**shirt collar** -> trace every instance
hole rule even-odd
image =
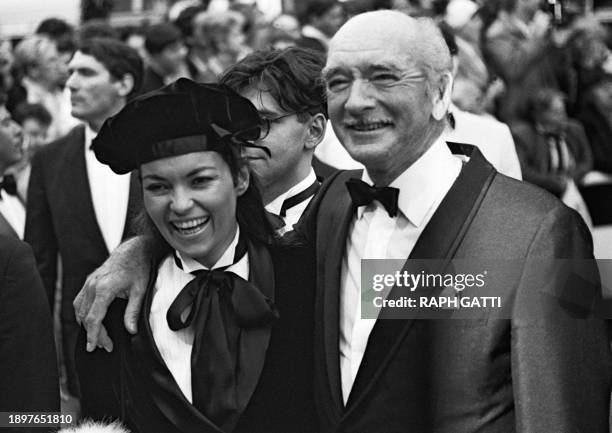
[[[222,267],[230,265],[234,262],[235,249],[236,249],[238,243],[240,232],[239,226],[237,227],[235,236],[217,262],[209,269],[191,257],[185,255],[184,257],[179,251],[175,250],[175,253],[182,266],[184,272],[189,273],[199,270],[208,270]]]
[[[392,182],[389,186],[399,188],[398,207],[402,214],[414,225],[418,227],[422,224],[430,208],[438,201],[446,186],[455,180],[461,168],[461,162],[459,158],[454,157],[443,138],[439,137],[426,152]],[[365,169],[361,179],[372,186],[373,182]],[[359,207],[357,213],[358,220],[363,214],[366,207]]]
[[[97,132],[93,131],[93,130],[87,123],[85,126],[85,148],[86,152],[89,151],[93,152],[93,149],[91,149],[91,145],[93,140],[97,135]]]
[[[307,189],[313,183],[317,180],[314,170],[311,168],[310,172],[304,179],[284,193],[278,196],[265,206],[265,209],[269,212],[279,216],[283,203],[286,199],[296,195]]]

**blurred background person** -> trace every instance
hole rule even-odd
[[[25,100],[29,103],[41,103],[53,117],[48,133],[50,139],[55,139],[64,135],[80,122],[70,114],[70,95],[65,86],[68,75],[68,67],[65,57],[61,56],[54,41],[45,36],[37,35],[32,35],[21,41],[15,48],[15,63],[21,83],[25,91]]]
[[[586,83],[584,94],[579,108],[576,113],[577,117],[583,124],[589,141],[593,156],[593,168],[612,176],[612,74],[602,72],[599,76],[592,76],[592,83]]]
[[[477,3],[471,0],[450,0],[444,12],[443,21],[449,26],[455,37],[455,42],[457,46],[458,69],[455,77],[453,93],[453,103],[463,110],[477,114],[494,111],[495,100],[503,89],[503,83],[492,74],[486,61],[482,49],[482,34],[484,30],[483,11]]]
[[[146,63],[143,83],[141,89],[141,93],[145,93],[159,88],[181,77],[189,78],[189,74],[185,60],[187,53],[187,49],[182,39],[182,35],[179,29],[171,23],[160,23],[150,26],[145,32],[145,37]]]
[[[22,157],[23,134],[21,128],[18,123],[13,120],[5,105],[7,99],[7,95],[2,78],[0,78],[0,235],[8,236],[18,239],[23,239],[25,223],[25,208],[24,203],[19,197],[17,193],[16,182],[14,176],[8,173],[9,168],[20,161]]]
[[[15,185],[6,174],[6,169],[21,158],[23,138],[21,128],[11,117],[5,106],[7,95],[3,79],[0,75],[0,268],[0,280],[0,354],[0,412],[59,412],[60,407],[58,373],[51,315],[47,300],[30,247],[21,241],[25,219],[25,207],[16,195]],[[55,428],[37,428],[21,425],[15,428],[5,426],[2,431],[30,433],[55,431]]]
[[[302,26],[301,37],[298,42],[299,46],[316,50],[321,52],[326,53],[330,39],[342,25],[345,21],[345,16],[343,6],[341,2],[333,0],[311,0],[307,5],[302,14],[301,19]]]
[[[145,38],[145,33],[146,27],[139,25],[137,26],[130,26],[123,30],[122,34],[121,39],[124,43],[137,51],[141,57],[141,58],[146,59]]]
[[[593,159],[588,140],[580,123],[567,117],[564,96],[561,92],[554,89],[541,89],[527,100],[527,120],[516,122],[510,125],[516,144],[524,180],[542,187],[558,197],[568,205],[578,211],[588,223],[591,217],[585,217],[585,205],[577,188],[582,179],[593,167]]]
[[[551,16],[540,10],[541,0],[501,0],[500,6],[496,19],[487,30],[484,42],[488,58],[493,69],[504,82],[506,88],[499,104],[498,117],[507,122],[525,115],[526,102],[529,96],[536,90],[543,87],[561,89],[561,80],[557,68],[561,51],[559,49],[569,37],[570,29],[562,29],[551,27]]]
[[[67,65],[75,49],[75,28],[64,20],[57,18],[49,18],[42,21],[38,26],[35,31],[36,34],[44,35],[55,42],[58,52]]]
[[[275,49],[284,49],[289,47],[296,46],[298,40],[301,34],[301,28],[297,18],[289,14],[281,14],[274,18],[269,24],[267,37],[268,39],[268,47]]]
[[[521,180],[522,178],[521,169],[513,139],[509,127],[488,115],[465,111],[453,103],[455,99],[454,94],[457,89],[454,86],[451,104],[449,110],[447,125],[444,135],[445,141],[471,144],[477,146],[488,161],[502,174]],[[451,55],[453,76],[457,75],[460,67],[462,58],[452,29],[442,21],[439,26]]]
[[[51,114],[40,104],[30,104],[24,101],[16,109],[14,115],[15,121],[21,126],[24,138],[23,143],[23,155],[19,162],[9,168],[9,172],[15,177],[18,195],[25,204],[27,198],[27,191],[31,167],[30,162],[34,154],[41,148],[50,142],[48,132],[52,119]]]
[[[244,57],[251,51],[246,42],[246,36],[243,29],[245,18],[238,12],[228,10],[215,12],[203,12],[194,17],[194,37],[196,41],[198,52],[196,65],[199,71],[197,80],[202,82],[214,81],[228,68]]]
[[[142,81],[143,63],[137,52],[120,41],[106,38],[93,38],[81,42],[69,65],[70,75],[66,84],[71,92],[72,114],[86,124],[77,126],[65,136],[51,143],[36,153],[33,159],[28,191],[25,238],[32,247],[49,301],[53,305],[56,295],[59,255],[62,265],[59,312],[61,327],[61,345],[66,374],[67,393],[74,397],[79,397],[79,388],[74,365],[74,349],[79,329],[71,303],[88,274],[101,264],[122,239],[131,233],[130,217],[140,209],[138,180],[135,176],[119,176],[97,160],[91,148],[91,142],[106,119],[119,111],[130,97],[137,95]],[[71,404],[78,405],[78,400],[70,398]]]

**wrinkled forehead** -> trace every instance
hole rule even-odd
[[[332,68],[355,66],[359,64],[364,65],[375,63],[383,63],[394,64],[398,67],[405,67],[418,63],[419,52],[417,44],[417,36],[414,32],[414,26],[405,26],[406,22],[400,22],[396,20],[382,21],[378,19],[361,19],[347,23],[332,39],[330,43],[325,70]]]
[[[361,43],[357,40],[340,40],[329,48],[326,65],[323,70],[323,77],[336,70],[358,70],[362,72],[374,69],[388,69],[400,72],[407,72],[419,70],[420,66],[418,50],[412,49],[411,44],[404,40],[382,38],[377,37]]]

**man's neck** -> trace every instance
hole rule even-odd
[[[86,119],[82,119],[88,125],[90,129],[96,133],[98,133],[105,121],[119,112],[125,106],[125,101],[118,104],[104,116],[99,117],[95,119],[88,120]]]

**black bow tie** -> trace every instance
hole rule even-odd
[[[5,175],[3,179],[0,183],[0,190],[5,190],[7,194],[14,196],[17,196],[17,187],[15,178],[11,175]]]
[[[374,200],[379,201],[387,211],[390,217],[396,217],[398,210],[398,203],[399,189],[391,187],[379,187],[371,186],[364,182],[358,179],[349,179],[346,183],[347,188],[353,202],[357,206],[369,205]]]

